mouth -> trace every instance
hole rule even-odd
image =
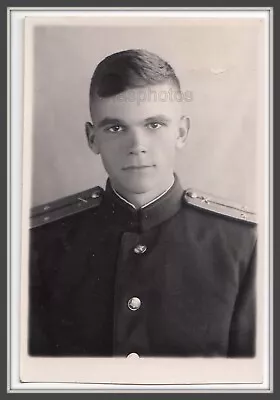
[[[152,168],[156,165],[130,165],[132,166],[127,166],[122,169],[125,171],[132,171],[143,170],[151,168]]]

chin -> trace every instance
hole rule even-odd
[[[127,192],[133,193],[136,194],[141,194],[149,192],[155,188],[155,182],[149,179],[127,179],[121,183],[121,187]]]
[[[155,187],[152,185],[142,184],[138,182],[136,182],[129,185],[127,183],[122,187],[124,188],[126,192],[128,192],[136,194],[143,194],[148,192],[152,190]]]

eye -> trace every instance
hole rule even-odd
[[[151,122],[146,125],[147,128],[152,130],[156,130],[162,127],[165,124],[158,122]]]
[[[113,125],[115,126],[111,126],[107,128],[106,129],[106,130],[112,133],[118,133],[124,131],[125,127],[124,129],[124,126],[118,125]]]

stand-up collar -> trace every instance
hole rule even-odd
[[[175,179],[173,185],[168,191],[151,202],[138,209],[137,209],[115,192],[112,187],[109,178],[107,181],[104,197],[104,204],[107,210],[106,211],[112,219],[112,223],[116,224],[128,231],[145,231],[158,225],[175,215],[181,207],[183,191],[177,176],[175,174]]]

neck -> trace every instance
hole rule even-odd
[[[165,181],[165,183],[158,187],[147,192],[143,193],[133,193],[123,190],[112,183],[113,190],[121,197],[128,202],[137,209],[141,208],[142,207],[155,200],[166,192],[171,188],[173,184],[175,179],[173,175],[169,179]]]

